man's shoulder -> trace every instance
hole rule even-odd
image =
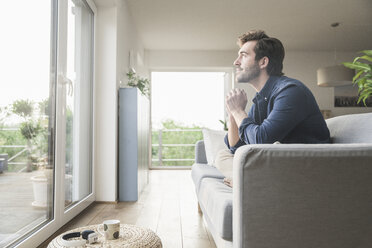
[[[281,76],[279,77],[278,77],[277,81],[273,90],[274,91],[272,92],[277,94],[289,88],[293,89],[291,90],[305,91],[309,91],[309,89],[299,80],[285,76]]]
[[[300,80],[292,78],[285,76],[282,76],[278,77],[277,81],[277,85],[280,86],[285,85],[283,86],[290,85],[304,85]]]

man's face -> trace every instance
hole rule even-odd
[[[258,41],[248,41],[240,48],[238,57],[234,62],[235,67],[236,65],[236,78],[237,82],[249,82],[257,78],[260,74],[260,69],[257,61],[255,61],[255,55],[254,48],[257,42]]]

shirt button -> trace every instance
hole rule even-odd
[[[267,101],[267,97],[264,97],[264,100]]]

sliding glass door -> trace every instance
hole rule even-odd
[[[94,17],[95,9],[94,4],[89,0],[63,0],[39,1],[18,0],[3,2],[0,11],[0,28],[2,35],[0,42],[0,65],[2,77],[0,81],[0,181],[0,247],[36,247],[86,207],[94,200],[93,183],[93,86]]]
[[[93,13],[85,1],[79,0],[67,0],[67,43],[66,50],[67,54],[66,61],[66,71],[60,71],[65,75],[64,80],[66,89],[64,90],[66,119],[65,138],[65,206],[68,207],[88,196],[92,191],[92,179],[91,161],[92,153],[92,124],[93,70]]]
[[[53,3],[49,1],[36,1],[19,0],[15,1],[2,1],[0,11],[0,28],[1,32],[0,47],[1,88],[0,93],[0,221],[0,247],[5,247],[18,242],[32,231],[45,225],[54,219],[53,197],[54,179],[54,151],[52,138],[55,118],[54,81],[52,72],[53,46],[51,39],[53,31]]]

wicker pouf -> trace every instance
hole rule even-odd
[[[93,247],[128,248],[161,248],[162,244],[160,238],[150,229],[137,226],[133,225],[123,224],[120,225],[120,234],[119,239],[115,240],[105,240],[103,229],[103,225],[101,224],[99,225],[94,225],[83,227],[77,228],[64,233],[60,235],[55,238],[48,244],[48,248],[60,248],[64,247],[61,242],[63,235],[67,233],[76,232],[81,232],[85,230],[92,230],[98,233],[98,242],[91,244],[87,244],[83,247]]]

